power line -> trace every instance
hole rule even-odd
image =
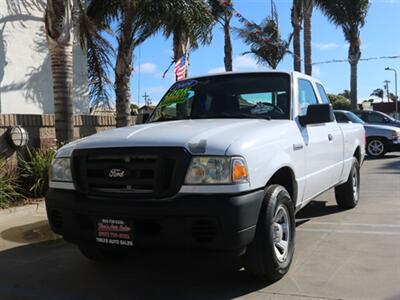
[[[370,61],[374,60],[393,59],[400,59],[400,55],[395,55],[397,56],[384,56],[376,57],[362,58],[358,60],[360,61]],[[324,61],[312,63],[312,65],[318,65],[325,64],[338,63],[349,62],[349,60],[347,59],[334,59],[330,60]]]

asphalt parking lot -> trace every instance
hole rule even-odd
[[[332,191],[325,193],[297,214],[297,230],[295,258],[290,271],[284,279],[271,285],[255,281],[243,271],[231,272],[222,267],[220,257],[208,258],[201,255],[189,253],[172,254],[146,253],[122,263],[99,265],[86,260],[75,247],[58,240],[49,242],[31,243],[45,240],[49,235],[43,211],[25,218],[24,225],[12,217],[0,217],[0,299],[24,300],[51,299],[75,299],[79,300],[120,299],[250,299],[378,299],[400,300],[400,155],[388,155],[382,160],[366,160],[362,170],[361,199],[358,208],[347,211],[338,211]]]

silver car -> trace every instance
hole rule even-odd
[[[400,151],[400,128],[395,127],[391,126],[367,124],[352,112],[343,110],[335,110],[334,112],[336,119],[338,123],[358,123],[363,124],[366,132],[366,151],[369,156],[374,157],[382,157],[388,152],[393,152]]]

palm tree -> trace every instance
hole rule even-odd
[[[303,36],[304,42],[304,64],[305,72],[306,74],[311,76],[312,74],[312,45],[311,47],[312,35],[311,31],[312,25],[312,17],[314,2],[313,4],[314,0],[302,0],[303,2],[303,6],[304,28],[304,38]],[[330,0],[325,0],[328,1]]]
[[[210,25],[212,21],[212,15],[203,0],[165,0],[161,1],[143,0],[127,0],[123,1],[115,0],[94,0],[88,7],[88,15],[94,19],[96,24],[103,24],[103,28],[107,29],[112,23],[116,24],[117,44],[117,49],[116,60],[114,69],[115,75],[115,81],[114,86],[116,97],[116,113],[117,127],[129,126],[129,122],[131,97],[131,89],[130,84],[133,67],[133,55],[135,48],[160,29],[168,36],[174,34],[174,58],[178,58],[185,52],[183,48],[190,43],[192,47],[196,47],[199,39],[204,36],[204,29],[196,26],[196,30],[192,30],[195,24],[199,24],[207,20]],[[210,35],[208,30],[207,34]]]
[[[232,44],[230,30],[230,23],[232,16],[231,12],[223,8],[218,0],[207,0],[211,8],[212,13],[216,21],[222,26],[224,33],[224,61],[225,71],[233,71],[232,60]],[[228,3],[231,3],[231,0],[228,0]]]
[[[349,43],[348,58],[351,68],[351,80],[350,84],[351,88],[351,101],[352,109],[357,109],[357,75],[358,63],[361,57],[361,48],[360,29],[364,26],[369,7],[369,0],[354,0],[350,1],[346,0],[338,0],[334,1],[328,0],[315,0],[317,4],[323,12],[333,24],[342,28],[346,41]]]
[[[347,89],[346,88],[343,92],[338,94],[340,96],[342,96],[349,100],[350,100],[351,96],[351,92]]]
[[[380,88],[378,88],[374,90],[370,95],[370,96],[374,96],[380,98],[381,100],[381,102],[383,102],[384,94],[384,90]]]
[[[116,32],[117,36],[117,50],[114,71],[115,80],[114,87],[116,98],[116,127],[124,127],[130,125],[130,117],[131,89],[130,84],[133,67],[133,53],[136,47],[142,43],[159,29],[161,25],[161,17],[165,10],[172,7],[171,2],[165,1],[133,0],[119,1],[115,0],[91,1],[88,7],[88,15],[92,17],[96,22],[103,25],[103,29],[109,27],[111,23],[115,22],[117,28]]]
[[[214,18],[209,8],[203,0],[184,0],[176,1],[170,0],[173,4],[173,9],[164,14],[162,20],[162,27],[165,35],[168,39],[172,34],[173,40],[173,61],[175,62],[185,54],[187,59],[189,59],[189,50],[198,48],[199,44],[210,44],[212,37],[211,30],[214,22]]]
[[[291,37],[287,40],[282,40],[279,28],[278,17],[276,11],[274,11],[272,16],[265,18],[259,27],[263,35],[271,37],[272,42],[263,40],[260,35],[246,28],[240,29],[235,29],[241,39],[242,38],[246,44],[250,46],[250,50],[242,54],[252,54],[260,64],[268,64],[272,69],[276,69],[278,65],[288,52],[288,48],[290,44]]]
[[[73,22],[72,18],[73,4],[73,0],[47,0],[47,8],[45,14],[45,25],[50,55],[53,78],[54,109],[55,117],[55,127],[57,142],[59,143],[73,140],[73,116],[72,93],[72,82],[73,78],[72,63],[73,39]]]
[[[55,127],[57,143],[60,144],[71,141],[74,137],[72,88],[73,82],[73,57],[74,25],[79,26],[79,38],[81,46],[88,50],[89,76],[89,96],[94,97],[99,97],[107,95],[105,78],[107,78],[106,70],[110,63],[106,54],[111,50],[111,46],[100,34],[96,26],[87,16],[83,5],[80,1],[66,0],[47,0],[47,6],[45,12],[45,26],[51,62],[53,81],[54,107],[55,119]],[[73,18],[78,14],[78,19]]]
[[[301,72],[301,50],[300,33],[302,28],[303,18],[303,0],[293,0],[293,2],[291,12],[291,22],[293,29],[293,56],[294,70],[300,72]]]

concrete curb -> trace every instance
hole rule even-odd
[[[0,209],[0,218],[4,217],[17,216],[31,215],[35,214],[39,214],[41,215],[46,213],[45,208],[45,203],[46,202],[42,201],[41,202],[18,207],[14,207],[5,209]]]

